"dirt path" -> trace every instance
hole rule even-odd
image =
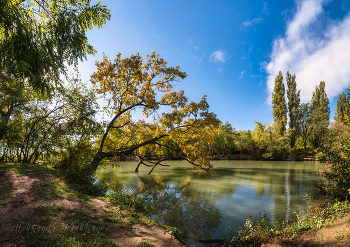
[[[33,173],[29,173],[25,176],[17,176],[13,171],[1,171],[3,176],[3,188],[10,186],[15,188],[14,193],[8,196],[5,203],[0,204],[0,247],[21,246],[22,241],[21,236],[18,230],[20,219],[24,217],[30,217],[34,222],[38,222],[42,216],[33,209],[43,206],[57,205],[62,206],[67,210],[76,210],[84,212],[92,216],[96,216],[98,222],[104,222],[103,214],[113,211],[108,205],[108,202],[97,199],[90,199],[88,202],[90,206],[83,205],[79,200],[62,198],[47,200],[49,199],[38,199],[35,195],[35,191],[32,190],[34,184],[49,180],[46,178],[40,178]],[[180,242],[162,228],[157,226],[149,226],[138,224],[134,224],[129,231],[122,228],[117,228],[111,222],[107,222],[111,227],[107,237],[119,246],[123,247],[132,246],[136,246],[146,240],[157,246],[165,246],[169,247],[176,246],[183,246]],[[4,188],[0,191],[4,193]]]

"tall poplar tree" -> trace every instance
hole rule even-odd
[[[302,141],[304,148],[305,151],[307,146],[307,141],[309,138],[311,130],[310,128],[311,124],[311,117],[310,119],[311,110],[310,103],[301,103],[299,109],[299,122],[300,134],[302,138]]]
[[[272,102],[274,121],[274,131],[278,134],[282,136],[284,136],[286,130],[287,116],[287,109],[285,97],[285,87],[283,83],[283,77],[281,72],[281,70],[275,80],[275,84],[274,89],[272,93]]]
[[[288,106],[289,126],[290,140],[290,144],[291,148],[293,148],[295,144],[296,139],[299,127],[298,123],[299,121],[299,117],[298,111],[300,104],[300,90],[297,91],[297,86],[295,73],[293,76],[287,70],[287,75],[286,79],[287,83],[287,88]]]
[[[346,115],[344,123],[350,127],[350,85],[347,89],[347,93],[346,106]]]
[[[345,92],[342,92],[342,93],[338,95],[337,106],[335,111],[335,115],[334,120],[338,121],[336,122],[341,122],[347,125],[349,124],[349,111],[348,100]]]
[[[350,85],[347,89],[347,102],[346,102],[348,109],[348,113],[350,116]]]
[[[319,85],[315,87],[315,91],[313,93],[311,101],[311,112],[310,116],[312,125],[311,126],[312,131],[311,132],[311,140],[314,147],[314,148],[318,148],[320,144],[321,140],[322,134],[329,124],[330,111],[329,104],[329,100],[326,93],[325,88],[325,82],[321,81]]]

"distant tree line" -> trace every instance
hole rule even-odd
[[[277,75],[272,95],[272,105],[274,121],[271,123],[264,124],[257,122],[254,131],[235,131],[229,123],[221,124],[216,131],[215,129],[216,137],[212,145],[211,154],[214,159],[262,159],[285,160],[293,160],[302,159],[309,156],[313,157],[320,153],[329,129],[329,119],[330,115],[329,102],[325,89],[325,82],[321,81],[312,94],[311,102],[305,103],[300,103],[300,90],[297,90],[296,76],[291,74],[287,70],[286,81],[286,87],[283,81],[283,76],[281,72]],[[345,111],[341,112],[340,107],[337,107],[336,119],[341,115],[342,119],[348,119]],[[342,109],[349,109],[344,106]]]

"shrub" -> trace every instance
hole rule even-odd
[[[284,227],[284,223],[278,223],[273,224],[268,220],[266,215],[262,216],[260,214],[260,219],[255,222],[251,221],[251,215],[247,220],[243,228],[242,228],[233,236],[229,246],[259,246],[263,243],[273,238],[278,235],[283,231]]]
[[[60,153],[55,163],[55,167],[59,169],[68,180],[77,183],[81,184],[92,183],[93,179],[94,170],[92,168],[90,164],[94,156],[95,152],[92,148],[90,143],[80,143],[80,144],[67,148],[67,150]]]
[[[333,195],[338,198],[347,198],[350,191],[350,133],[347,131],[339,131],[335,128],[332,128],[330,134],[330,135],[322,153],[328,158],[324,161],[326,165],[320,172],[321,176],[325,178],[326,182],[321,183],[321,189],[325,192]]]
[[[114,205],[122,206],[127,207],[132,207],[136,210],[142,212],[146,212],[150,213],[155,210],[154,209],[154,205],[150,203],[146,202],[146,200],[140,197],[125,194],[118,192],[109,192],[108,197],[110,198],[110,202]]]

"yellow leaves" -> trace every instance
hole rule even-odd
[[[151,57],[151,59],[155,59],[156,55],[155,57],[155,51],[153,51]],[[158,53],[158,55],[159,55],[159,54]]]
[[[178,150],[182,155],[186,155],[191,161],[203,166],[209,166],[208,151],[208,144],[212,142],[214,134],[208,130],[208,126],[214,126],[219,124],[215,114],[207,112],[209,107],[205,94],[199,103],[192,102],[188,104],[188,99],[185,95],[183,90],[173,91],[174,82],[184,78],[188,75],[180,70],[180,66],[168,67],[166,61],[159,57],[158,53],[152,52],[151,56],[146,56],[146,63],[138,53],[127,58],[123,58],[118,53],[113,63],[103,54],[103,62],[96,62],[97,71],[92,74],[91,82],[99,85],[99,93],[103,94],[110,93],[109,112],[114,122],[108,136],[105,140],[104,151],[121,150],[153,139],[162,136],[157,142],[146,145],[141,145],[136,152],[141,155],[154,155],[160,157],[165,157],[175,150],[167,148],[169,145]],[[146,119],[153,113],[155,117],[152,123],[141,120],[132,123],[132,113],[141,110]],[[167,112],[166,107],[172,109]]]
[[[0,109],[2,114],[4,115],[8,113],[9,109],[9,107],[3,107],[5,108]]]
[[[143,108],[151,108],[157,110],[160,102],[156,101],[155,97],[156,95],[170,92],[173,88],[171,82],[177,79],[187,77],[186,73],[180,72],[177,67],[176,69],[166,67],[166,62],[153,52],[151,56],[147,56],[147,63],[143,66],[143,60],[138,53],[122,60],[120,52],[116,57],[116,58],[113,64],[104,53],[103,57],[103,61],[95,63],[97,67],[97,72],[94,72],[91,77],[91,82],[95,84],[99,82],[100,86],[99,93],[106,94],[107,92],[111,94],[113,102],[112,108],[112,112],[120,111],[134,104],[136,108],[143,102],[148,106]],[[149,114],[149,111],[145,110],[144,113],[147,118]],[[171,100],[175,103],[178,99],[174,98]],[[158,81],[153,82],[157,77]]]
[[[184,181],[183,180],[183,185],[186,186],[190,183],[191,177],[189,176],[188,175]]]

